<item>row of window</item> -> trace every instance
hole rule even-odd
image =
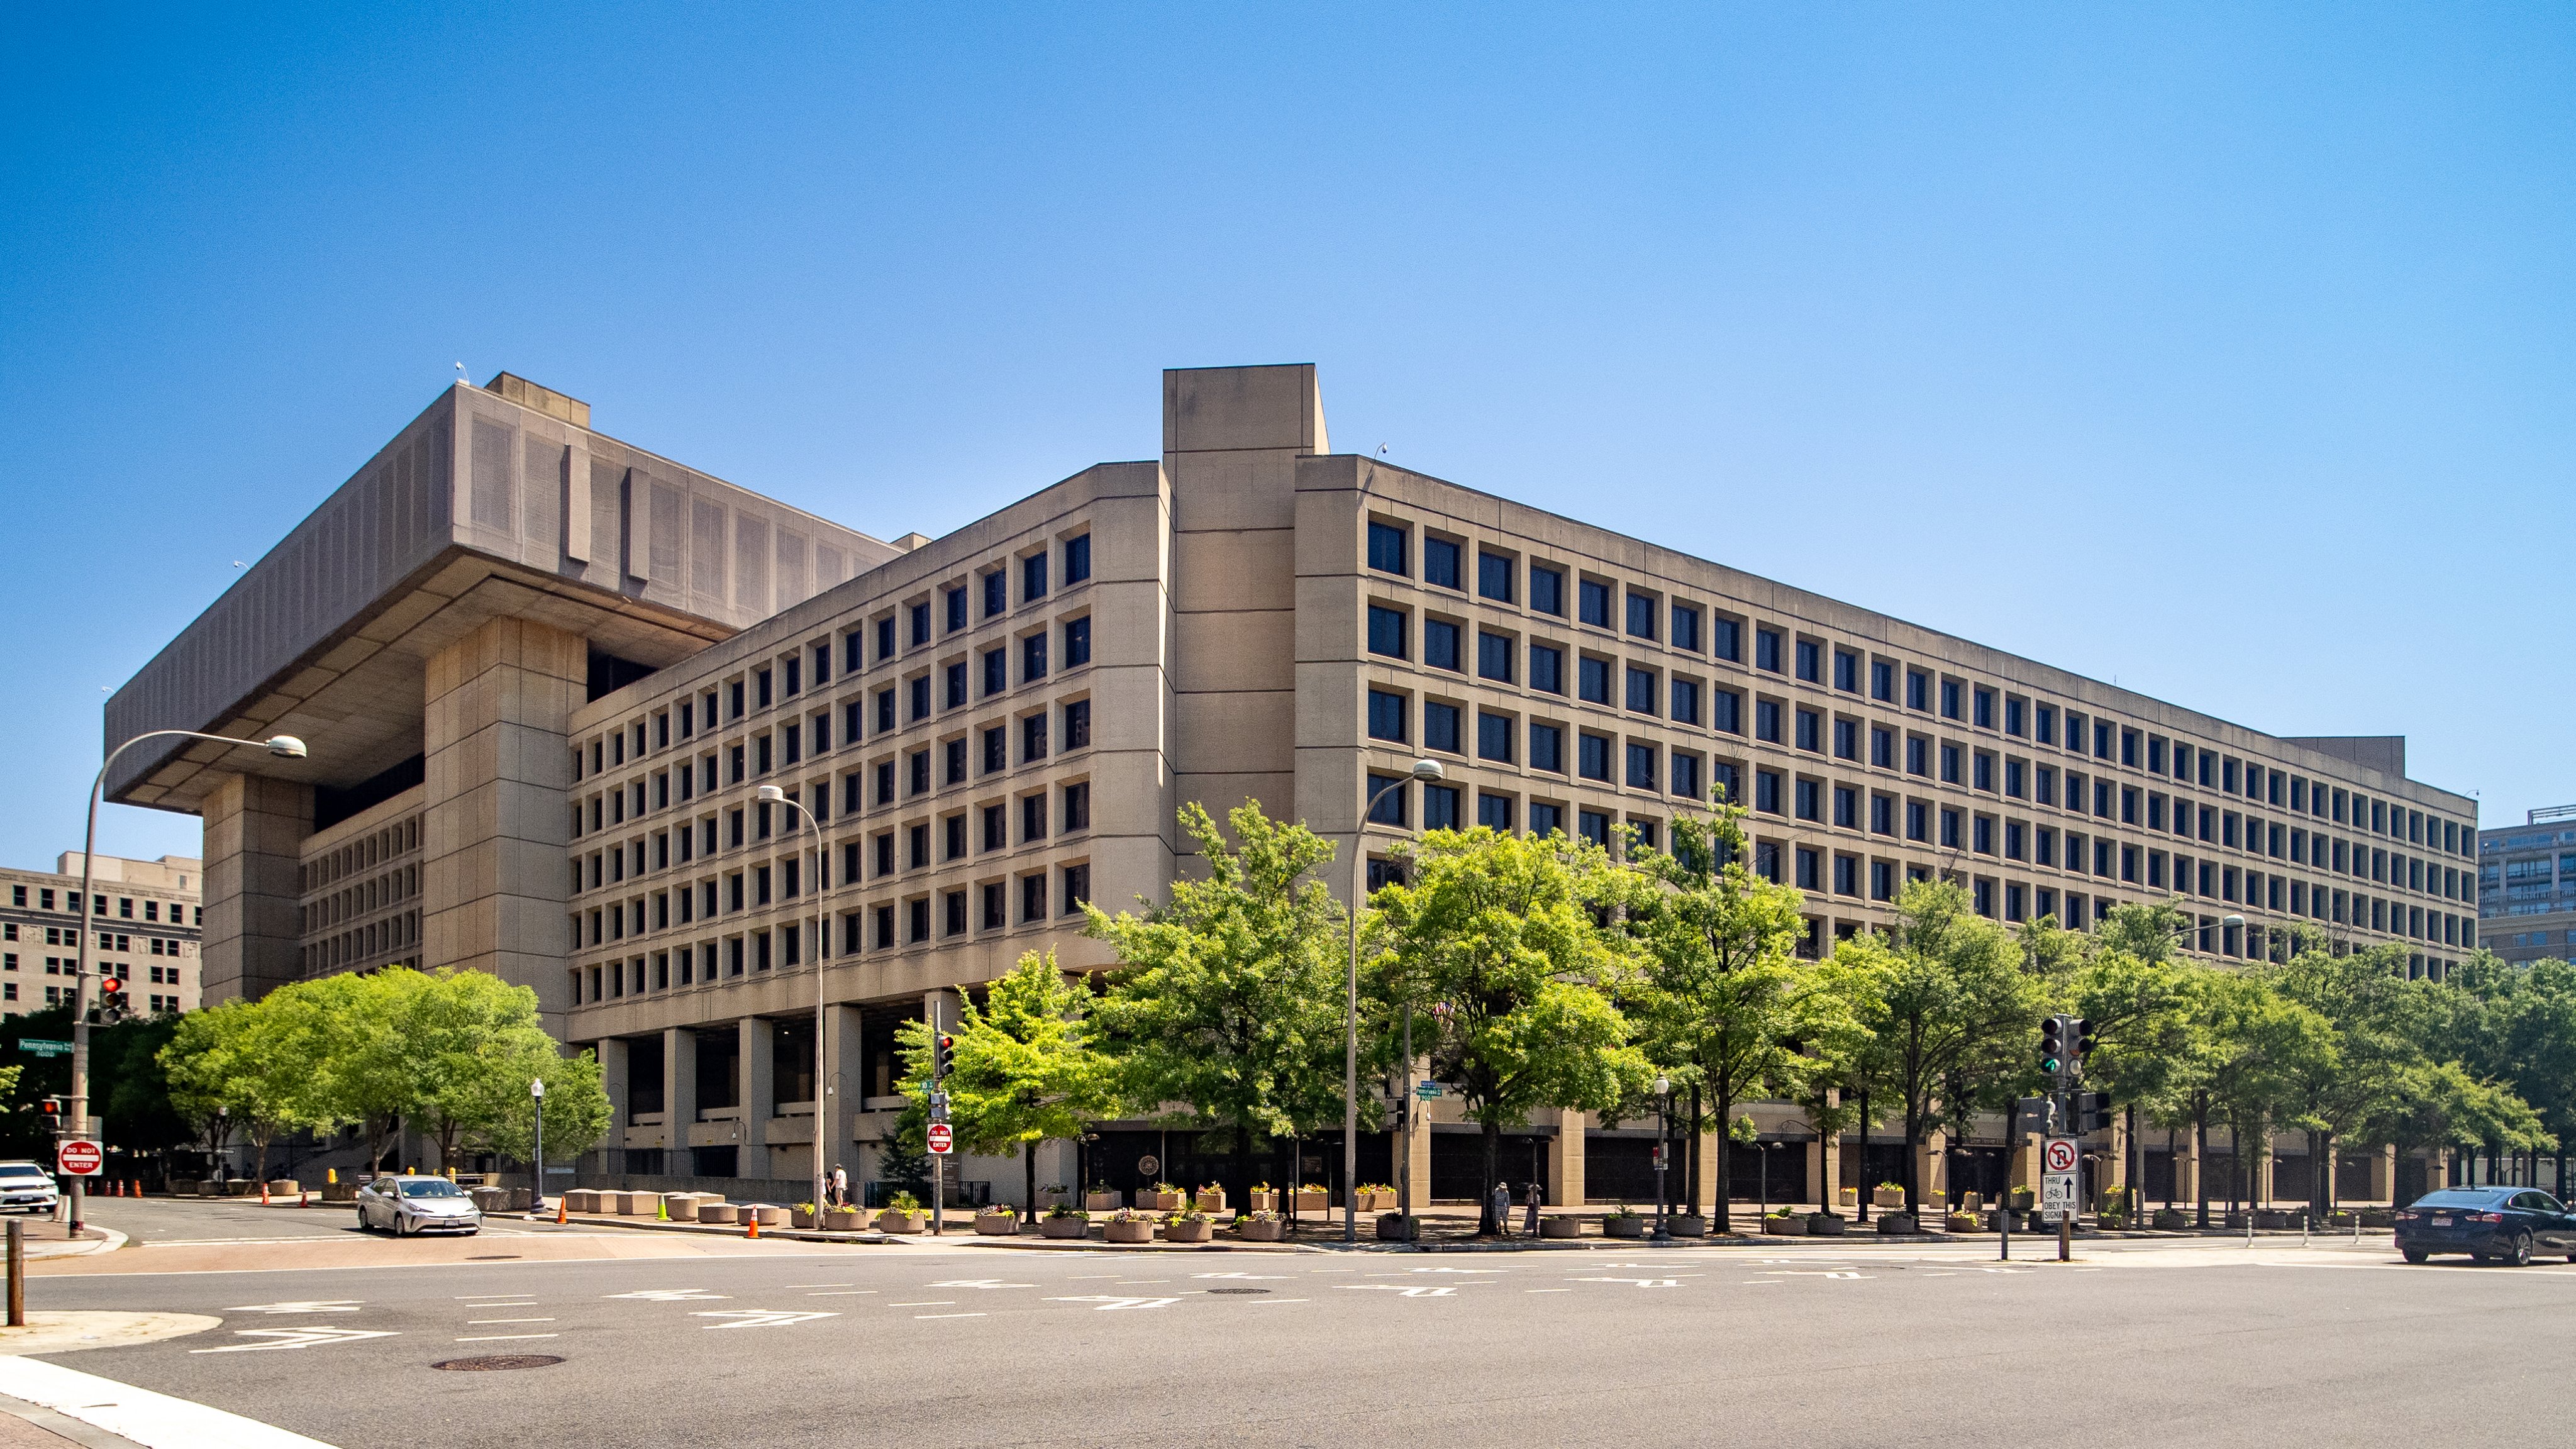
[[[120,919],[137,919],[174,925],[202,925],[202,907],[176,901],[165,902],[148,898],[140,898],[138,915],[138,897],[115,897],[114,915]],[[10,887],[12,906],[21,909],[53,911],[58,910],[56,889],[14,884]],[[76,889],[59,892],[61,912],[78,914],[80,894]],[[111,915],[108,894],[93,894],[93,915],[104,917]]]
[[[1089,864],[1081,862],[896,902],[887,902],[839,915],[839,956],[846,957],[1046,923],[1058,917],[1077,915],[1090,897]],[[580,1005],[694,985],[709,985],[803,964],[807,952],[805,923],[787,923],[615,961],[571,969],[572,1003]]]

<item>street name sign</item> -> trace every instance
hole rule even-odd
[[[103,1157],[100,1145],[94,1141],[72,1139],[61,1142],[58,1152],[60,1170],[69,1175],[84,1176],[98,1175],[102,1171]]]
[[[928,1150],[931,1154],[944,1155],[951,1154],[953,1147],[952,1127],[946,1123],[931,1123],[927,1128],[927,1140]]]

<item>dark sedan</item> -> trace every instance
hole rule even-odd
[[[2527,1187],[2446,1188],[2426,1195],[2392,1216],[2396,1244],[2408,1263],[2422,1263],[2433,1253],[2465,1253],[2478,1260],[2526,1264],[2536,1255],[2564,1255],[2576,1263],[2576,1216],[2549,1194]]]

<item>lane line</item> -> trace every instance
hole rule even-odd
[[[192,1401],[161,1394],[39,1360],[15,1356],[0,1356],[0,1394],[32,1402],[150,1449],[335,1449],[324,1442]]]

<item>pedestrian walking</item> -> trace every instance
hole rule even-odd
[[[1536,1238],[1539,1234],[1540,1209],[1543,1193],[1541,1185],[1534,1181],[1527,1184],[1527,1199],[1524,1229],[1527,1235]]]
[[[1500,1233],[1507,1238],[1512,1236],[1510,1214],[1511,1204],[1511,1192],[1507,1181],[1498,1180],[1493,1190],[1492,1205],[1493,1216]]]

